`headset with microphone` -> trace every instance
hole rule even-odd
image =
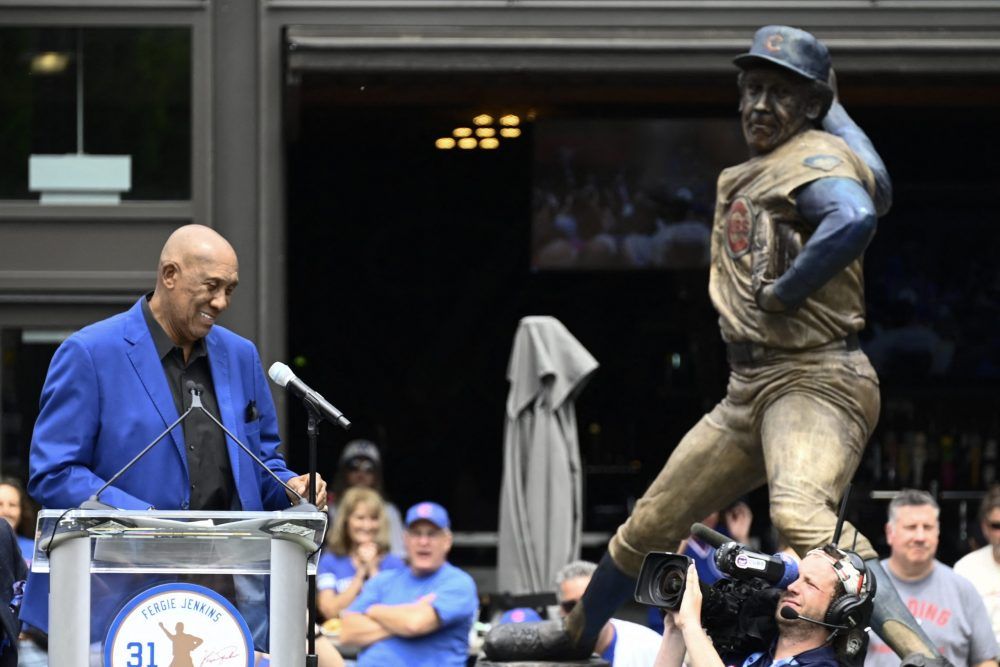
[[[869,573],[862,558],[856,553],[852,551],[847,552],[837,549],[842,556],[833,566],[839,571],[846,569],[855,572],[860,580],[856,585],[853,578],[846,579],[842,578],[846,590],[847,586],[855,586],[854,590],[847,590],[831,603],[824,620],[827,624],[843,626],[844,630],[859,627],[863,630],[870,619],[876,587],[876,578]]]
[[[859,659],[863,660],[869,639],[865,630],[871,616],[876,588],[876,579],[867,569],[863,560],[854,550],[846,551],[837,547],[842,531],[850,489],[848,484],[843,500],[833,538],[831,543],[819,549],[813,549],[809,553],[823,556],[835,571],[843,592],[831,601],[823,620],[805,617],[789,606],[780,607],[779,614],[785,620],[800,620],[833,630],[829,639],[841,634],[844,638],[837,651],[845,662],[852,664]]]
[[[804,616],[800,614],[795,610],[789,606],[785,606],[780,609],[780,616],[787,620],[800,620],[828,628],[840,631],[849,629],[849,626],[840,624],[833,624]]]

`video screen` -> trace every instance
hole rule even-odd
[[[717,176],[723,168],[745,161],[747,153],[737,120],[709,119],[553,119],[536,121],[534,132],[532,227],[532,269],[539,270],[678,270],[706,268],[709,264],[710,236]]]

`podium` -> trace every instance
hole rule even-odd
[[[63,667],[90,667],[92,574],[150,574],[168,580],[170,575],[212,574],[270,576],[269,617],[269,649],[273,667],[299,666],[305,665],[307,575],[315,573],[327,521],[326,513],[310,511],[248,512],[80,510],[44,510],[40,513],[32,571],[50,574],[49,615],[49,663]],[[130,642],[141,651],[145,650],[145,642]],[[237,619],[247,629],[239,613]],[[149,641],[150,654],[154,647]]]

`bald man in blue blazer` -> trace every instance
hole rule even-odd
[[[155,291],[143,297],[128,311],[84,328],[67,339],[54,354],[42,392],[40,413],[32,437],[28,492],[47,509],[75,508],[92,496],[138,452],[177,419],[191,400],[185,387],[192,381],[204,386],[203,403],[280,478],[301,495],[307,491],[308,475],[297,476],[287,468],[279,447],[278,424],[270,391],[254,344],[214,323],[227,308],[239,278],[236,253],[224,238],[206,226],[188,225],[173,232],[160,255]],[[288,508],[294,498],[213,424],[197,411],[99,495],[102,502],[119,509],[278,510]],[[30,577],[22,618],[34,626],[47,628],[47,577]],[[317,476],[317,506],[326,507],[326,484]]]

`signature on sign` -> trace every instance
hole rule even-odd
[[[227,646],[210,653],[203,658],[200,663],[200,667],[208,665],[217,665],[224,664],[237,658],[239,653],[237,647],[233,646]]]

